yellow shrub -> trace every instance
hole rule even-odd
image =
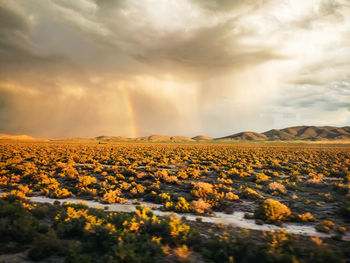
[[[195,212],[200,213],[198,214],[202,214],[210,211],[210,209],[212,206],[212,205],[206,202],[201,198],[197,201],[192,201],[191,204]]]
[[[121,192],[120,189],[115,189],[117,190],[110,190],[109,192],[105,193],[102,199],[100,200],[104,203],[110,203],[108,204],[117,203],[125,203],[127,200],[123,198],[120,197]]]
[[[315,219],[312,215],[312,214],[308,212],[303,214],[298,214],[297,216],[299,221],[306,222],[311,222],[315,221]]]
[[[291,214],[291,212],[289,208],[285,205],[276,200],[272,199],[267,199],[258,207],[254,214],[255,218],[270,221],[284,221],[288,220]]]

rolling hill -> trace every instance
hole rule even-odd
[[[263,133],[269,140],[299,140],[312,141],[335,140],[350,140],[350,127],[344,127],[338,128],[340,127],[324,126],[297,126],[295,127],[291,127],[278,130],[274,129]]]
[[[255,132],[248,131],[246,132],[242,132],[231,135],[224,137],[216,139],[217,140],[239,140],[252,141],[265,140],[269,139],[263,134]]]
[[[350,141],[350,127],[316,126],[297,126],[280,129],[274,129],[261,133],[249,131],[241,132],[227,136],[218,138],[214,138],[203,135],[196,136],[192,138],[181,136],[166,136],[157,134],[145,137],[131,138],[120,136],[100,136],[93,138],[86,138],[74,137],[59,139],[55,139],[50,141],[84,142],[175,142],[191,142],[212,141],[214,140],[219,142],[240,141],[326,141],[335,142]],[[32,141],[45,140],[45,139],[34,138],[27,135],[18,135],[4,134],[0,133],[0,140]]]
[[[344,127],[322,126],[296,126],[282,129],[272,129],[268,131],[261,133],[254,132],[248,131],[246,132],[242,132],[219,138],[214,139],[216,140],[221,141],[228,141],[232,140],[243,141],[350,141],[350,127]]]
[[[202,135],[198,135],[200,136],[196,136],[192,138],[192,140],[199,141],[206,141],[213,140],[213,138],[208,136]]]
[[[173,142],[189,142],[194,141],[193,139],[183,136],[173,136],[169,139]]]
[[[262,134],[266,136],[267,140],[293,140],[295,137],[292,135],[280,130],[274,129],[273,129],[263,133]]]

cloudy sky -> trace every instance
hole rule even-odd
[[[273,128],[301,125],[330,125],[343,126],[350,125],[350,0],[73,0],[1,0],[0,5],[0,133],[27,134],[38,137],[54,138],[75,136],[90,137],[101,135],[143,136],[155,134],[192,136],[203,134],[215,137],[227,135],[243,130],[264,131]]]

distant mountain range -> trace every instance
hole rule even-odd
[[[292,127],[281,129],[274,129],[261,133],[249,131],[237,133],[227,136],[218,138],[214,138],[202,135],[191,138],[180,136],[171,136],[154,135],[146,137],[141,137],[134,139],[119,136],[115,137],[111,136],[101,136],[94,138],[100,141],[133,141],[156,142],[179,142],[202,141],[274,141],[294,141],[298,140],[305,141],[339,141],[350,140],[350,127],[346,127],[318,126],[298,126],[296,127]]]
[[[350,140],[350,127],[345,127],[319,126],[297,126],[281,129],[273,129],[262,133],[252,132],[242,132],[238,133],[228,136],[215,139],[218,140],[235,140],[258,141],[287,141],[294,140],[311,141],[344,140]]]
[[[261,133],[249,131],[241,132],[227,136],[218,138],[214,138],[203,135],[196,136],[192,138],[181,136],[173,136],[153,135],[146,137],[130,138],[119,136],[100,136],[93,138],[82,138],[76,137],[60,139],[54,141],[88,141],[111,142],[179,142],[212,141],[221,141],[225,142],[232,141],[350,141],[350,127],[314,126],[297,126],[281,129],[274,129]],[[15,140],[28,141],[41,140],[25,135],[20,135],[0,134],[0,140]]]

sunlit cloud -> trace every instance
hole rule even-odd
[[[27,133],[33,136],[53,137],[115,135],[134,137],[154,134],[195,136],[202,133],[211,136],[221,136],[244,130],[264,131],[268,129],[304,124],[345,126],[350,124],[350,40],[350,3],[346,0],[281,0],[242,1],[210,0],[114,0],[79,0],[75,1],[57,0],[46,1],[22,0],[8,0],[0,2],[0,132],[15,133]]]

